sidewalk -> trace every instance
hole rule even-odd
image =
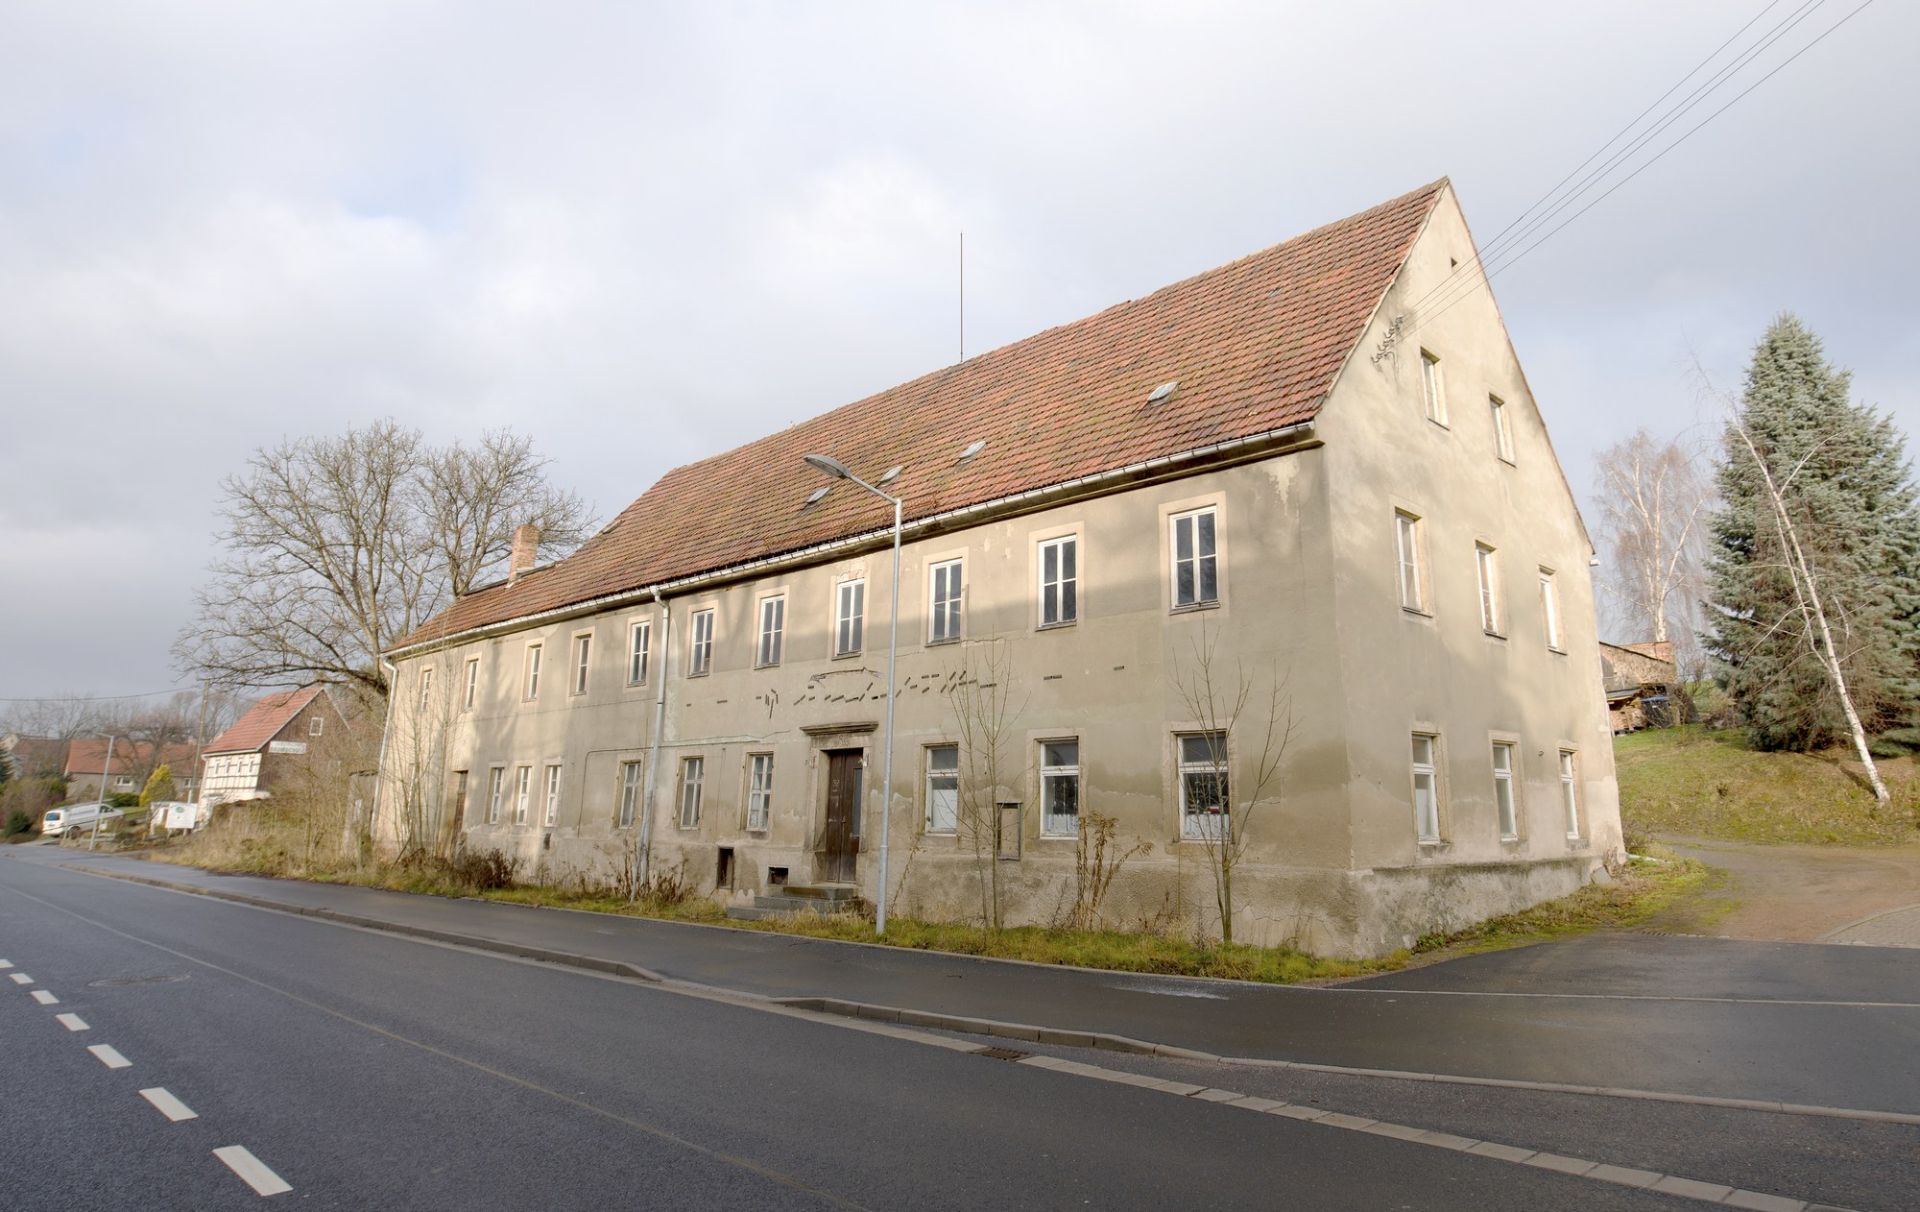
[[[928,1015],[1047,1027],[1050,1035],[1096,1034],[1218,1056],[1920,1113],[1920,1053],[1904,1045],[1920,1027],[1920,964],[1906,951],[1633,936],[1597,936],[1470,959],[1333,988],[1272,986],[1059,968],[707,926],[213,873],[165,864],[66,853],[51,862],[251,900],[295,911],[350,916],[366,924],[600,968],[789,1000],[832,999],[842,1011],[892,1018],[878,1007],[914,1011],[902,1020],[931,1026]]]

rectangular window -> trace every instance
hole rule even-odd
[[[864,580],[851,580],[840,583],[836,590],[835,641],[834,655],[839,656],[857,654],[862,650],[864,617]]]
[[[1421,530],[1420,519],[1403,511],[1395,512],[1399,588],[1403,608],[1419,612],[1426,611],[1424,577],[1421,565]]]
[[[496,825],[500,819],[504,794],[505,768],[496,766],[490,769],[489,780],[487,823]]]
[[[930,612],[929,643],[938,643],[960,639],[961,633],[961,611],[963,592],[962,578],[963,566],[961,560],[952,560],[930,565]]]
[[[1217,603],[1219,598],[1217,560],[1216,511],[1212,508],[1171,516],[1172,602],[1175,608],[1198,606]]]
[[[310,719],[309,728],[309,737],[319,737],[323,735],[325,722],[325,717],[316,715]]]
[[[957,831],[959,767],[958,745],[930,746],[926,751],[926,829],[928,833],[951,834]]]
[[[1509,418],[1505,403],[1496,396],[1489,396],[1490,413],[1493,424],[1497,456],[1508,463],[1515,463],[1514,450]]]
[[[471,711],[476,703],[479,666],[479,658],[470,658],[465,662],[462,701],[463,710]]]
[[[531,766],[524,766],[517,767],[514,818],[514,824],[521,825],[527,823],[531,786]]]
[[[1539,582],[1542,612],[1548,647],[1558,652],[1563,649],[1560,631],[1560,621],[1554,571],[1544,567],[1539,569]]]
[[[1516,840],[1518,836],[1517,810],[1514,788],[1514,745],[1509,742],[1494,742],[1492,746],[1492,760],[1495,794],[1501,840]]]
[[[587,691],[592,636],[584,634],[574,637],[574,663],[572,689],[573,695],[582,695]]]
[[[543,644],[535,643],[527,646],[523,692],[523,699],[528,702],[537,699],[539,684]]]
[[[755,665],[762,667],[775,666],[781,663],[783,645],[785,596],[763,598],[760,603],[758,643]]]
[[[690,829],[698,826],[701,806],[704,765],[704,758],[695,756],[683,758],[681,764],[681,778],[679,816],[679,827]]]
[[[710,671],[713,640],[715,611],[710,608],[692,612],[690,619],[690,637],[687,676],[702,676]]]
[[[1444,426],[1448,423],[1448,418],[1440,362],[1440,358],[1423,348],[1420,352],[1423,398],[1426,418]]]
[[[1560,749],[1558,757],[1562,800],[1566,819],[1568,840],[1577,840],[1581,837],[1576,782],[1576,752],[1569,749]]]
[[[421,711],[425,711],[429,705],[433,671],[433,667],[429,666],[421,669],[419,676],[419,699],[418,706]]]
[[[557,823],[560,793],[561,766],[557,764],[550,764],[546,767],[545,775],[544,824],[550,827]]]
[[[636,760],[622,762],[620,767],[621,783],[617,828],[629,829],[635,821],[642,794],[642,778],[643,762]]]
[[[649,670],[651,621],[633,622],[630,627],[628,685],[640,685],[646,682]]]
[[[1475,550],[1481,617],[1484,631],[1491,635],[1502,635],[1498,581],[1497,555],[1495,549],[1485,543],[1477,543]]]
[[[1180,735],[1176,738],[1183,839],[1221,838],[1230,813],[1227,738],[1226,732],[1215,731]]]
[[[1415,733],[1412,737],[1412,784],[1418,841],[1437,844],[1440,840],[1439,802],[1436,757],[1437,737],[1431,734]]]
[[[769,827],[773,769],[773,756],[770,752],[749,755],[749,776],[747,818],[746,828],[750,831],[765,831]]]
[[[1041,742],[1041,769],[1042,833],[1047,836],[1077,836],[1079,831],[1079,803],[1080,781],[1077,739]]]
[[[1068,624],[1077,621],[1077,536],[1064,536],[1038,544],[1040,625],[1044,627]]]

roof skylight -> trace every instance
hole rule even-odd
[[[899,477],[902,473],[904,469],[902,465],[895,465],[889,469],[879,477],[877,483],[883,485],[891,482]]]
[[[986,447],[987,442],[984,438],[970,443],[961,453],[958,461],[965,462],[975,457]]]
[[[818,503],[828,495],[831,485],[827,485],[818,488],[809,495],[802,508],[808,508]]]
[[[1157,386],[1149,395],[1149,404],[1158,404],[1164,402],[1172,396],[1179,386],[1179,380],[1170,380]]]

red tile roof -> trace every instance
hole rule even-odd
[[[876,530],[892,520],[885,503],[851,485],[837,484],[820,505],[804,508],[808,494],[833,482],[800,462],[808,451],[833,455],[870,482],[897,464],[906,470],[887,488],[904,499],[908,521],[1227,441],[1266,433],[1312,419],[1448,182],[1442,181],[1140,298],[959,363],[718,455],[671,471],[572,556],[542,570],[468,594],[401,641],[397,648]],[[1170,401],[1148,404],[1154,387],[1176,379],[1180,385]],[[977,457],[961,462],[962,449],[981,439],[987,443]]]
[[[150,748],[147,744],[121,738],[114,740],[112,748],[112,770],[103,771],[107,758],[108,741],[104,738],[76,738],[69,743],[65,771],[67,775],[125,774],[146,767]],[[160,761],[183,775],[191,772],[196,756],[195,747],[190,744],[167,745],[162,751]]]
[[[318,685],[311,685],[297,690],[269,695],[255,704],[230,727],[206,747],[205,754],[260,751],[295,716],[320,694],[323,688]]]

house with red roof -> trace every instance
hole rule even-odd
[[[1098,911],[1104,921],[1222,934],[1221,854],[1233,856],[1232,936],[1368,956],[1578,889],[1621,855],[1621,833],[1589,573],[1593,548],[1486,279],[1457,193],[1445,179],[1165,288],[958,363],[667,473],[573,555],[542,567],[522,541],[505,578],[464,595],[386,653],[395,666],[377,823],[390,846],[445,828],[558,874],[609,874],[636,853],[739,905],[807,885],[818,900],[879,897],[883,857],[893,912],[932,918],[1053,922],[1086,894],[1089,838],[1127,855]]]
[[[346,719],[329,690],[318,684],[268,695],[254,704],[230,727],[207,745],[203,754],[200,802],[207,807],[227,802],[267,798],[290,767],[304,762],[314,746],[347,726]]]
[[[66,743],[67,753],[63,771],[69,802],[95,801],[111,794],[140,793],[152,772],[162,763],[169,766],[175,782],[175,794],[186,799],[196,786],[197,752],[190,741],[162,746],[157,754],[151,743],[116,737],[110,749],[107,737],[82,737]]]

